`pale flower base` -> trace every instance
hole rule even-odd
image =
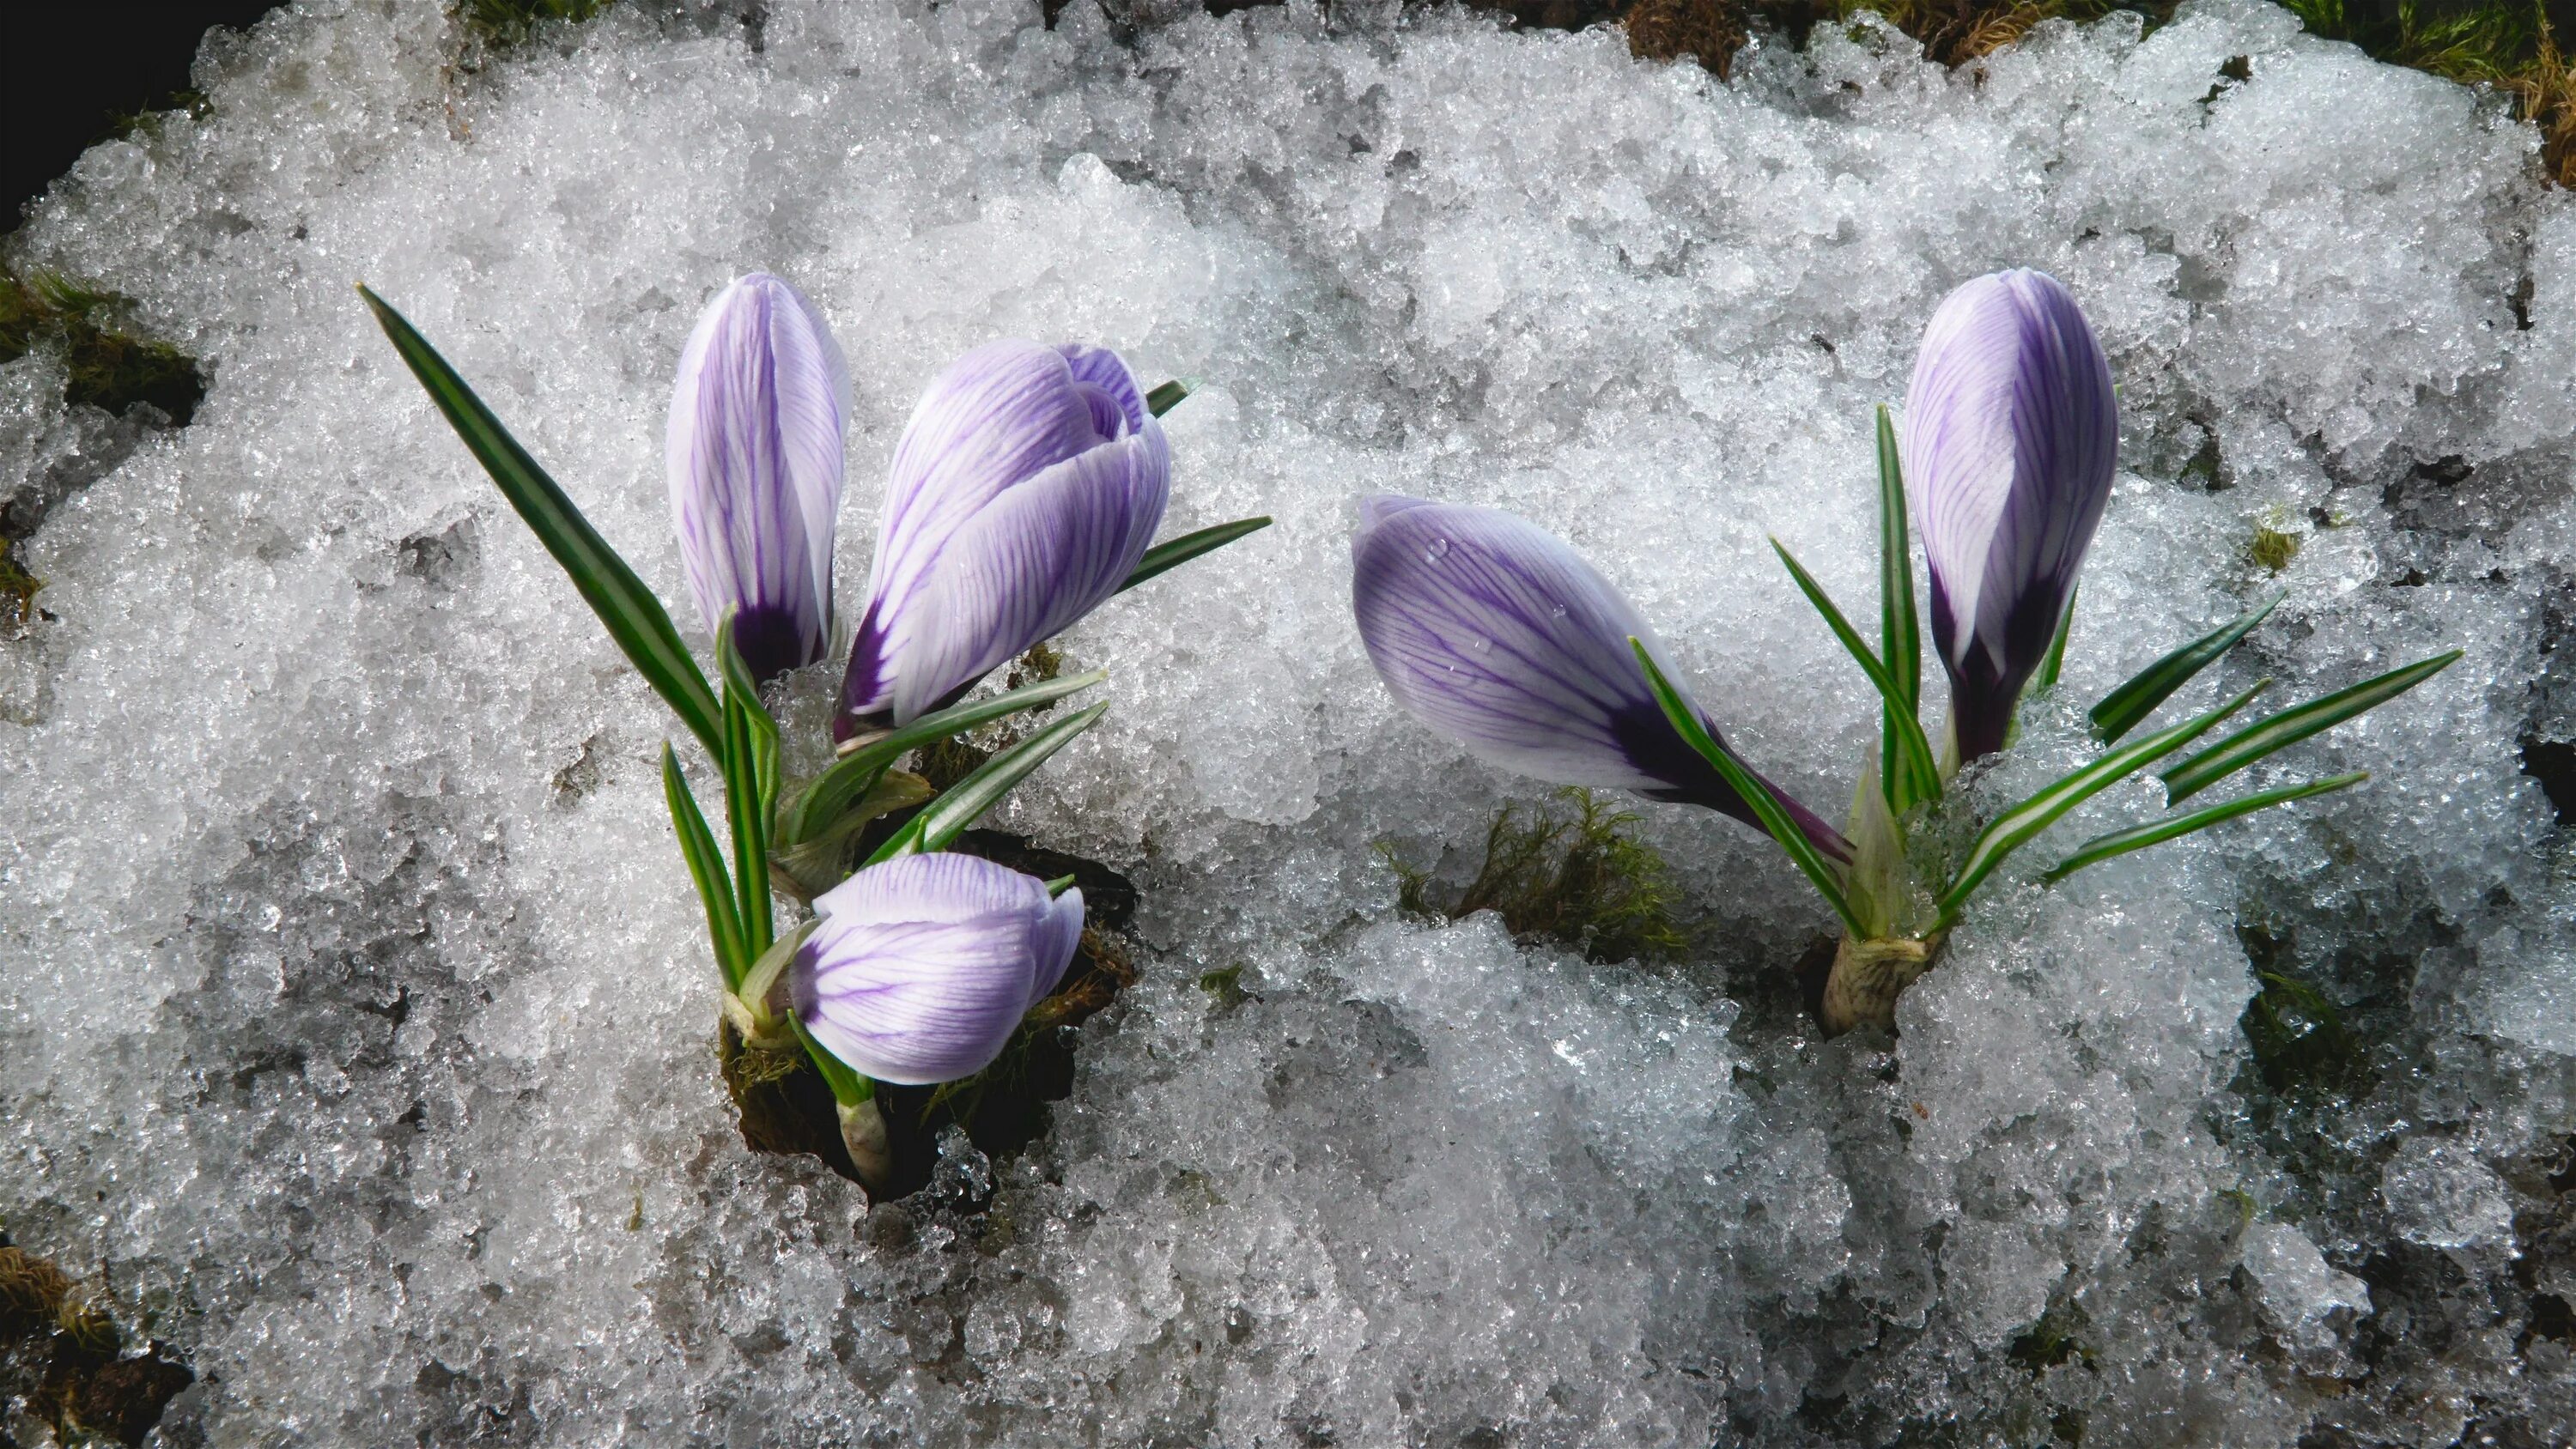
[[[1840,942],[1825,987],[1821,1013],[1827,1036],[1839,1035],[1863,1023],[1893,1029],[1893,1005],[1902,991],[1933,965],[1943,939],[1939,934],[1928,939],[1882,938],[1857,940],[1847,934]]]

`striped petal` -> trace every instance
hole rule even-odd
[[[1158,430],[1092,449],[1005,493],[953,535],[927,588],[895,682],[892,710],[897,725],[928,712],[1002,663],[1068,627],[1116,592],[1151,542],[1168,497],[1168,454]]]
[[[1973,279],[1946,298],[1927,327],[1908,391],[1900,448],[1931,575],[1933,637],[1952,679],[1954,724],[1963,757],[1970,760],[2000,748],[2021,690],[2046,653],[2109,496],[2116,461],[2117,403],[2105,355],[2069,291],[2048,274],[2023,269]]]
[[[711,633],[733,614],[736,643],[756,676],[764,678],[825,658],[830,636],[833,536],[844,483],[843,435],[850,389],[846,365],[822,317],[794,286],[766,273],[753,273],[726,287],[706,307],[683,351],[666,431],[666,468],[688,586]]]
[[[1521,517],[1494,510],[1395,497],[1366,499],[1353,541],[1355,618],[1372,664],[1397,701],[1423,722],[1492,764],[1556,783],[1630,789],[1656,798],[1691,801],[1757,824],[1750,809],[1674,731],[1649,690],[1628,641],[1643,640],[1669,678],[1675,675],[1648,625],[1613,587],[1561,541]],[[1848,848],[1826,823],[1789,800],[1791,811],[1818,846],[1842,858]]]
[[[898,447],[867,608],[855,633],[836,732],[846,738],[863,718],[903,723],[959,692],[998,664],[1073,623],[1116,590],[1150,542],[1168,498],[1169,448],[1124,362],[1105,349],[1006,341],[971,352],[931,384]]]
[[[1082,927],[1083,903],[1078,889],[1051,900],[1042,881],[974,856],[936,853],[904,857],[863,870],[814,901],[822,918],[789,967],[793,1005],[808,1031],[839,1060],[867,1077],[896,1084],[925,1085],[969,1077],[999,1056],[1030,1006],[1052,990],[1072,958]]]

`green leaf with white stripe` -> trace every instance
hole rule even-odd
[[[2089,865],[2190,834],[2269,807],[2343,789],[2368,779],[2367,772],[2354,772],[2321,780],[2273,788],[2187,814],[2154,821],[2092,838],[2042,876],[2051,884]]]
[[[1917,769],[1908,762],[1908,733],[1920,738],[1921,644],[1911,565],[1911,547],[1900,452],[1888,409],[1882,404],[1876,409],[1876,450],[1880,488],[1882,660],[1891,682],[1903,696],[1903,706],[1883,701],[1881,779],[1887,786],[1881,791],[1893,817],[1900,818],[1915,804],[1938,795],[1938,769]]]
[[[887,735],[865,743],[842,756],[803,790],[783,816],[777,838],[790,848],[810,840],[832,827],[853,804],[869,794],[879,777],[906,753],[1019,712],[1041,707],[1106,681],[1108,672],[1099,670],[1041,682],[989,698],[960,704],[921,717]]]
[[[2276,714],[2253,724],[2162,774],[2169,804],[2177,803],[2286,746],[2325,731],[2403,693],[2443,670],[2462,656],[2463,651],[2455,649]]]
[[[2214,631],[2167,654],[2106,695],[2090,712],[2093,737],[2104,744],[2113,743],[2145,720],[2162,703],[2208,665],[2220,658],[2286,598],[2284,593]]]
[[[1973,842],[1955,878],[1938,899],[1940,915],[1935,931],[1948,928],[1972,892],[2013,852],[2085,800],[2182,747],[2233,715],[2270,683],[2267,679],[2208,713],[2111,752],[2087,766],[2073,772],[1998,815]]]
[[[1800,588],[1877,689],[1883,701],[1883,720],[1896,748],[1885,764],[1886,795],[1892,814],[1900,817],[1917,802],[1938,799],[1941,791],[1937,769],[1911,700],[1818,584],[1775,537],[1770,542]]]
[[[2050,645],[2031,681],[2030,689],[2043,692],[2053,689],[2061,678],[2064,656],[2071,630],[2071,624],[2079,586],[2070,585],[2069,595]]]
[[[1054,723],[992,757],[933,801],[874,853],[865,864],[873,865],[905,855],[942,850],[1044,761],[1098,721],[1109,706],[1104,701]]]
[[[1271,525],[1273,521],[1269,516],[1257,516],[1198,530],[1155,546],[1142,555],[1137,565],[1116,592],[1131,589],[1169,570]]]
[[[737,989],[750,958],[744,951],[732,889],[718,845],[695,801],[673,749],[666,743],[663,753],[663,773],[667,806],[689,871],[706,911],[710,936],[727,991]]]
[[[745,951],[755,959],[771,945],[773,934],[769,837],[777,788],[779,734],[734,643],[730,615],[718,630],[717,651],[724,688],[722,702],[726,732],[725,768],[728,812],[735,854],[735,885]]]
[[[1921,659],[1920,634],[1912,573],[1908,514],[1899,447],[1888,407],[1883,404],[1876,409],[1876,454],[1880,483],[1882,644],[1885,668],[1902,695],[1909,714],[1919,715]]]

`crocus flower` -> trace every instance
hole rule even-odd
[[[788,965],[790,1000],[808,1032],[838,1059],[864,1076],[895,1084],[930,1085],[969,1077],[995,1060],[1030,1007],[1053,990],[1070,962],[1082,933],[1085,906],[1078,888],[1051,899],[1043,881],[977,857],[942,852],[907,856],[866,868],[814,900],[820,920]]]
[[[1353,608],[1372,664],[1398,702],[1429,726],[1491,763],[1554,783],[1630,789],[1653,798],[1700,804],[1758,826],[1751,809],[1671,725],[1652,694],[1629,640],[1643,640],[1668,678],[1676,678],[1649,628],[1623,596],[1561,541],[1516,514],[1381,495],[1364,501],[1353,543]],[[1848,860],[1850,848],[1828,824],[1774,788],[1789,812],[1820,851]]]
[[[904,724],[952,699],[998,665],[1066,628],[1118,590],[1144,553],[1164,513],[1169,487],[1169,449],[1124,362],[1106,349],[1009,341],[985,346],[962,357],[929,385],[897,446],[866,608],[855,633],[834,736],[846,740],[870,724]]]
[[[752,273],[727,286],[708,304],[683,351],[665,438],[668,478],[686,577],[711,634],[732,614],[735,645],[757,679],[823,660],[829,650],[834,528],[844,484],[843,434],[849,388],[846,364],[822,317],[793,286],[767,273]]]
[[[1901,437],[1902,459],[1930,571],[1933,635],[1952,682],[1952,728],[1962,763],[2002,748],[2022,688],[2043,659],[2071,597],[2077,571],[2108,500],[2116,457],[2117,405],[2106,357],[2070,292],[2045,272],[2017,270],[1975,278],[1949,294],[1928,324],[1909,386]]]

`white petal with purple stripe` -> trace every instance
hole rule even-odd
[[[1002,1051],[1028,1009],[1054,989],[1071,960],[1083,929],[1084,905],[1078,888],[1051,899],[1043,881],[971,855],[933,853],[902,858],[865,869],[814,901],[821,919],[789,967],[791,993],[799,1018],[818,1042],[853,1070],[879,1081],[916,1086],[958,1080],[980,1071]]]
[[[900,724],[929,711],[1011,657],[1071,625],[1117,590],[1150,544],[1169,497],[1169,448],[1128,368],[1107,349],[1003,341],[969,353],[931,383],[898,446],[868,602],[853,642],[838,729],[875,715]]]
[[[833,538],[844,482],[843,433],[850,387],[845,363],[822,317],[793,286],[767,273],[753,273],[724,288],[705,309],[682,353],[665,439],[668,480],[686,579],[710,633],[732,614],[737,645],[758,677],[822,660],[829,648]]]

